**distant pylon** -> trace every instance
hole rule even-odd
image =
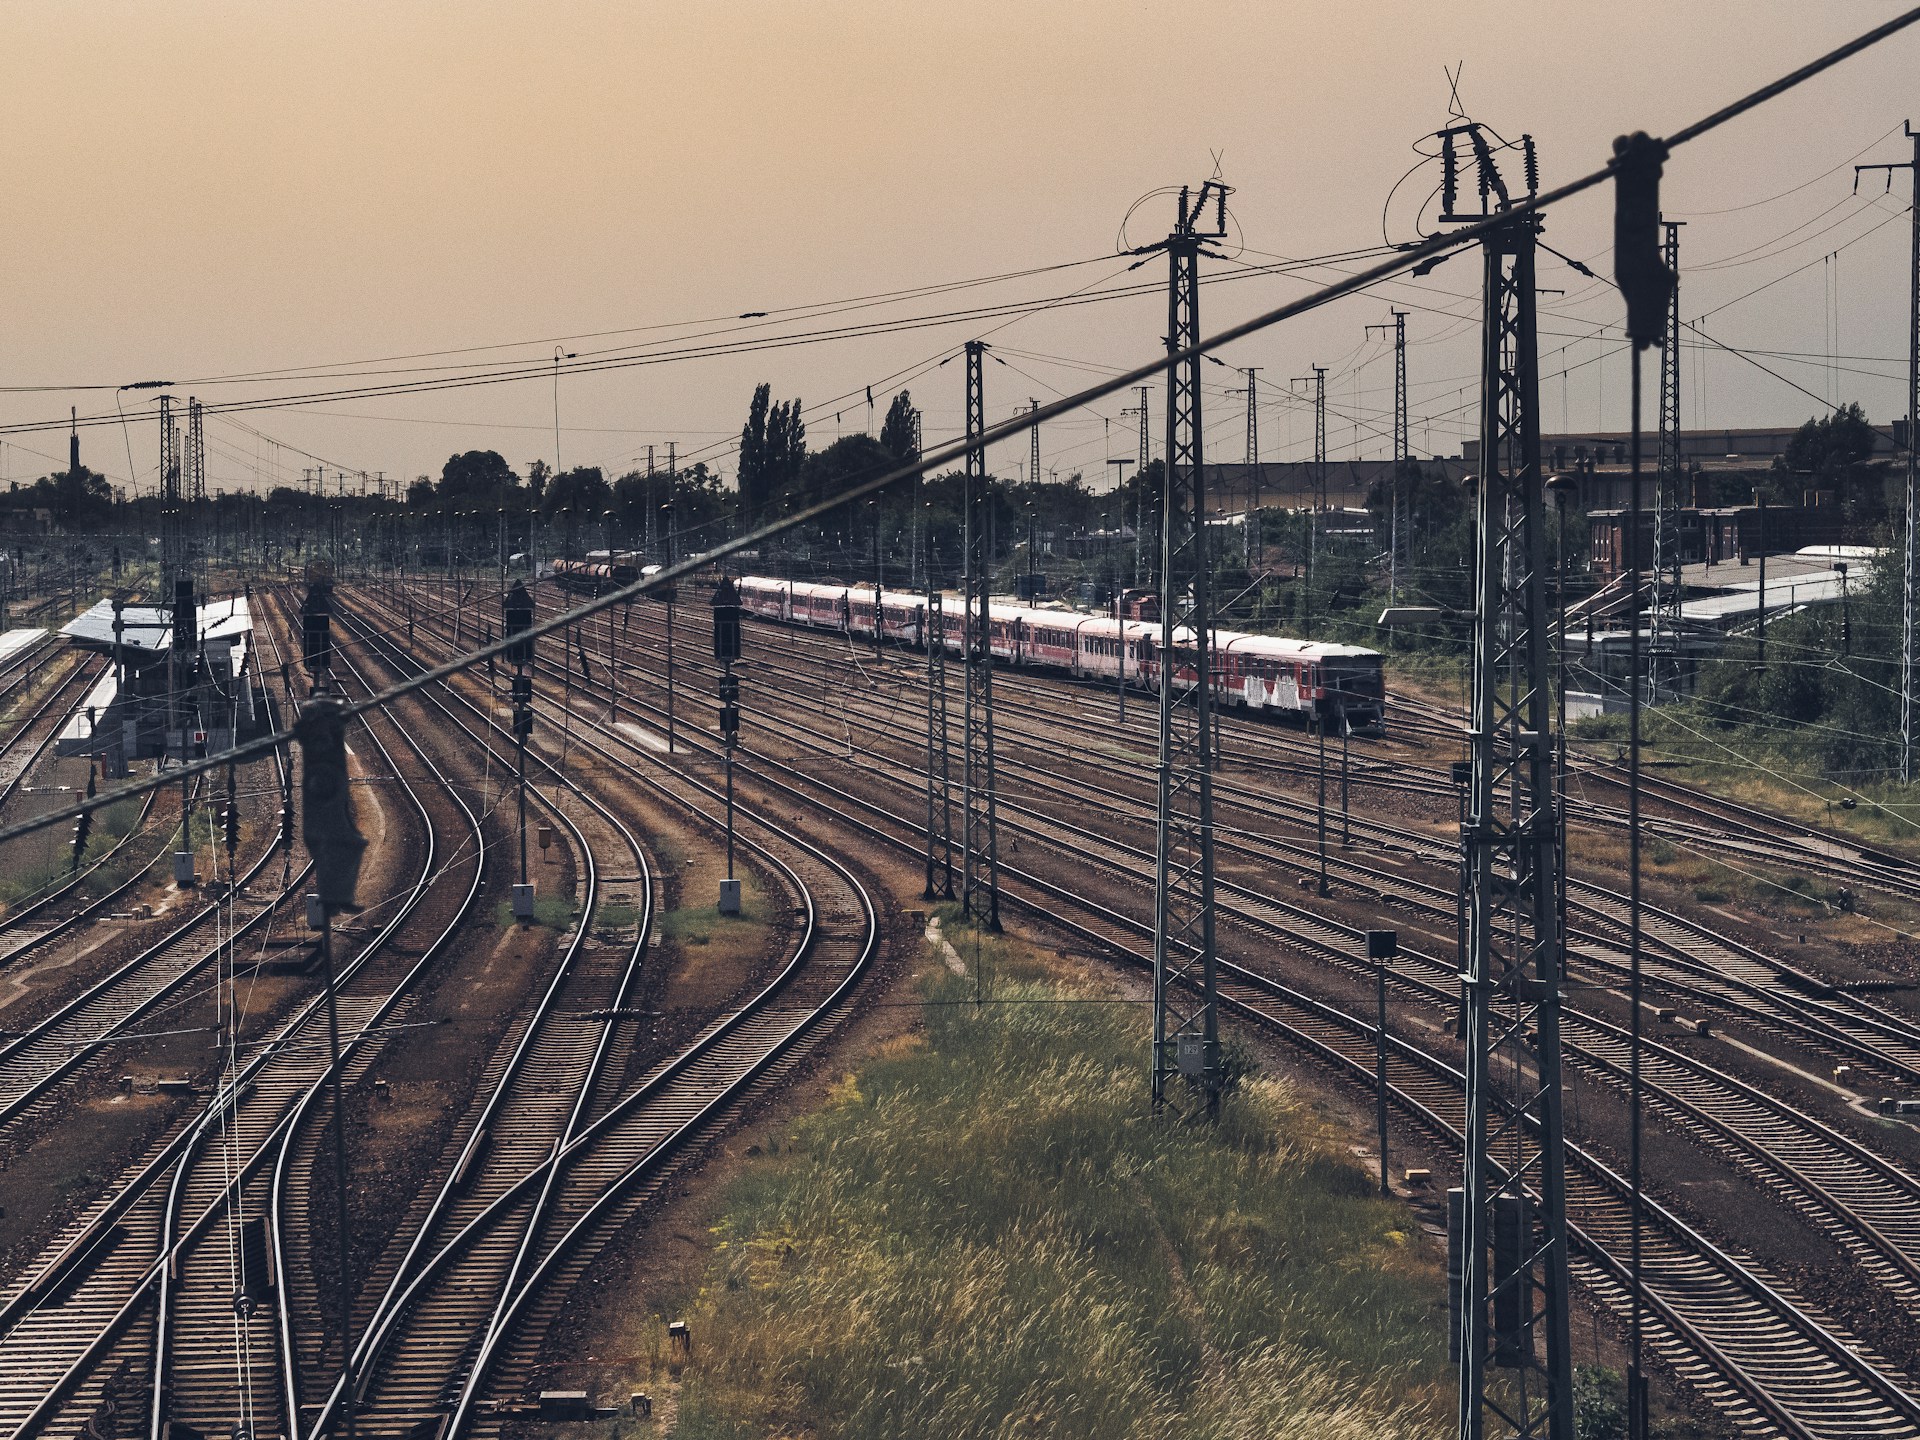
[[[1681,669],[1680,636],[1683,595],[1681,585],[1680,511],[1686,503],[1680,446],[1678,231],[1683,222],[1663,221],[1665,236],[1665,264],[1676,280],[1669,290],[1666,342],[1662,347],[1657,482],[1653,561],[1649,680],[1650,698],[1657,698],[1663,689],[1675,694]]]
[[[983,446],[973,443],[966,453],[964,469],[964,541],[965,547],[963,629],[966,686],[963,719],[964,751],[963,910],[993,931],[1000,929],[995,792],[996,787],[992,686],[990,495]],[[969,442],[978,442],[985,432],[983,378],[985,342],[966,341],[966,431]]]

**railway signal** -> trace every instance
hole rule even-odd
[[[534,643],[526,633],[533,627],[534,603],[525,583],[517,580],[503,598],[503,635],[513,638],[505,653],[516,668],[511,681],[512,731],[515,740],[520,881],[511,887],[511,908],[515,920],[525,924],[532,920],[534,888],[528,876],[526,746],[533,727],[532,679],[526,668],[534,659]]]
[[[1376,968],[1376,1115],[1379,1151],[1379,1189],[1383,1197],[1390,1195],[1388,1146],[1388,1107],[1389,1089],[1387,1075],[1387,982],[1388,962],[1398,954],[1397,930],[1369,930],[1366,934],[1367,956]]]
[[[72,838],[71,870],[77,872],[82,862],[91,834],[93,812],[89,810],[82,813],[75,822]],[[89,800],[95,798],[97,792],[95,771],[90,760],[86,795]]]
[[[714,656],[723,665],[717,691],[721,704],[719,719],[724,761],[727,875],[721,882],[718,909],[720,914],[739,915],[741,908],[741,887],[734,871],[733,759],[739,728],[739,680],[732,670],[741,653],[742,623],[739,596],[732,578],[723,575],[712,597],[713,639]]]

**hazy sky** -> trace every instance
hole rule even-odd
[[[1242,267],[1379,245],[1384,199],[1413,160],[1410,144],[1447,120],[1446,66],[1464,62],[1463,105],[1507,136],[1536,136],[1547,184],[1596,167],[1623,130],[1670,131],[1896,12],[1894,3],[1350,3],[1344,5],[712,0],[702,3],[53,3],[13,0],[0,11],[0,172],[6,210],[2,387],[50,387],[0,394],[0,423],[114,412],[113,386],[156,377],[219,404],[526,361],[537,373],[513,383],[213,416],[208,425],[212,487],[297,477],[304,450],[355,470],[434,475],[451,451],[495,447],[518,467],[555,453],[552,350],[599,353],[894,321],[894,333],[562,376],[560,460],[626,470],[669,442],[726,470],[753,384],[806,400],[813,443],[870,424],[863,388],[906,373],[933,443],[961,424],[961,365],[924,370],[973,335],[987,335],[1006,363],[988,367],[989,419],[1155,353],[1166,313],[1160,294],[906,329],[930,315],[1164,278],[1159,259],[1127,278],[1114,248],[1128,207],[1160,187],[1201,182],[1221,155]],[[1919,110],[1920,31],[1906,34],[1676,156],[1663,195],[1684,229],[1682,310],[1728,344],[1782,353],[1760,359],[1819,395],[1859,400],[1881,422],[1904,411],[1908,179],[1852,181],[1850,160],[1909,157],[1900,122]],[[1392,355],[1363,328],[1407,308],[1415,451],[1454,453],[1473,422],[1477,261],[1461,257],[1421,281],[1350,299],[1225,352],[1229,364],[1262,366],[1262,456],[1298,459],[1311,444],[1311,422],[1282,392],[1313,364],[1328,365],[1331,454],[1385,454]],[[1542,256],[1542,354],[1547,428],[1625,425],[1618,296]],[[1730,355],[1683,351],[1687,425],[1794,424],[1821,404]],[[1106,481],[1104,458],[1132,454],[1134,427],[1118,400],[1044,433],[1042,468]],[[88,464],[151,485],[158,450],[150,392],[125,394],[131,421],[82,434]],[[1611,197],[1600,190],[1548,218],[1547,243],[1607,273]],[[1297,295],[1335,270],[1209,286],[1201,306],[1208,331]],[[1209,367],[1208,455],[1241,460],[1246,422],[1235,376]],[[1015,280],[758,322],[731,318],[1069,264]],[[32,478],[66,455],[63,434],[5,436],[4,478]],[[1173,204],[1164,194],[1141,203],[1126,231],[1133,244],[1165,234]],[[1433,182],[1425,172],[1404,185],[1386,221],[1399,241]],[[215,378],[325,366],[343,373],[238,382]],[[1013,476],[1027,454],[1016,444],[990,464]]]

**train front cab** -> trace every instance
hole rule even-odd
[[[1349,734],[1367,734],[1381,736],[1385,733],[1383,672],[1379,655],[1328,657],[1317,666],[1322,710],[1332,724],[1344,727]]]

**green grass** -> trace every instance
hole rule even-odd
[[[638,923],[640,912],[637,906],[623,902],[603,902],[597,907],[593,923],[596,929],[617,930],[629,930]]]
[[[1443,1434],[1452,1411],[1439,1257],[1410,1234],[1404,1208],[1379,1200],[1338,1132],[1280,1080],[1250,1077],[1229,1098],[1216,1126],[1152,1116],[1145,1101],[1141,1009],[1109,993],[1044,979],[1005,953],[995,963],[995,1004],[974,1006],[972,981],[944,974],[927,982],[924,1041],[901,1045],[836,1086],[832,1100],[732,1185],[706,1285],[692,1307],[699,1351],[686,1371],[676,1434],[684,1440],[804,1434],[848,1440],[993,1436],[1182,1437],[1293,1435],[1378,1440]]]
[[[571,897],[542,897],[535,895],[532,925],[558,930],[568,930],[572,925],[578,909]],[[516,924],[510,898],[498,903],[495,908],[495,923],[504,930]]]
[[[659,934],[662,939],[685,945],[708,945],[725,930],[761,924],[765,919],[763,895],[753,876],[746,872],[736,872],[742,881],[740,914],[723,916],[719,913],[717,887],[712,894],[704,894],[693,903],[667,910],[660,917]]]

